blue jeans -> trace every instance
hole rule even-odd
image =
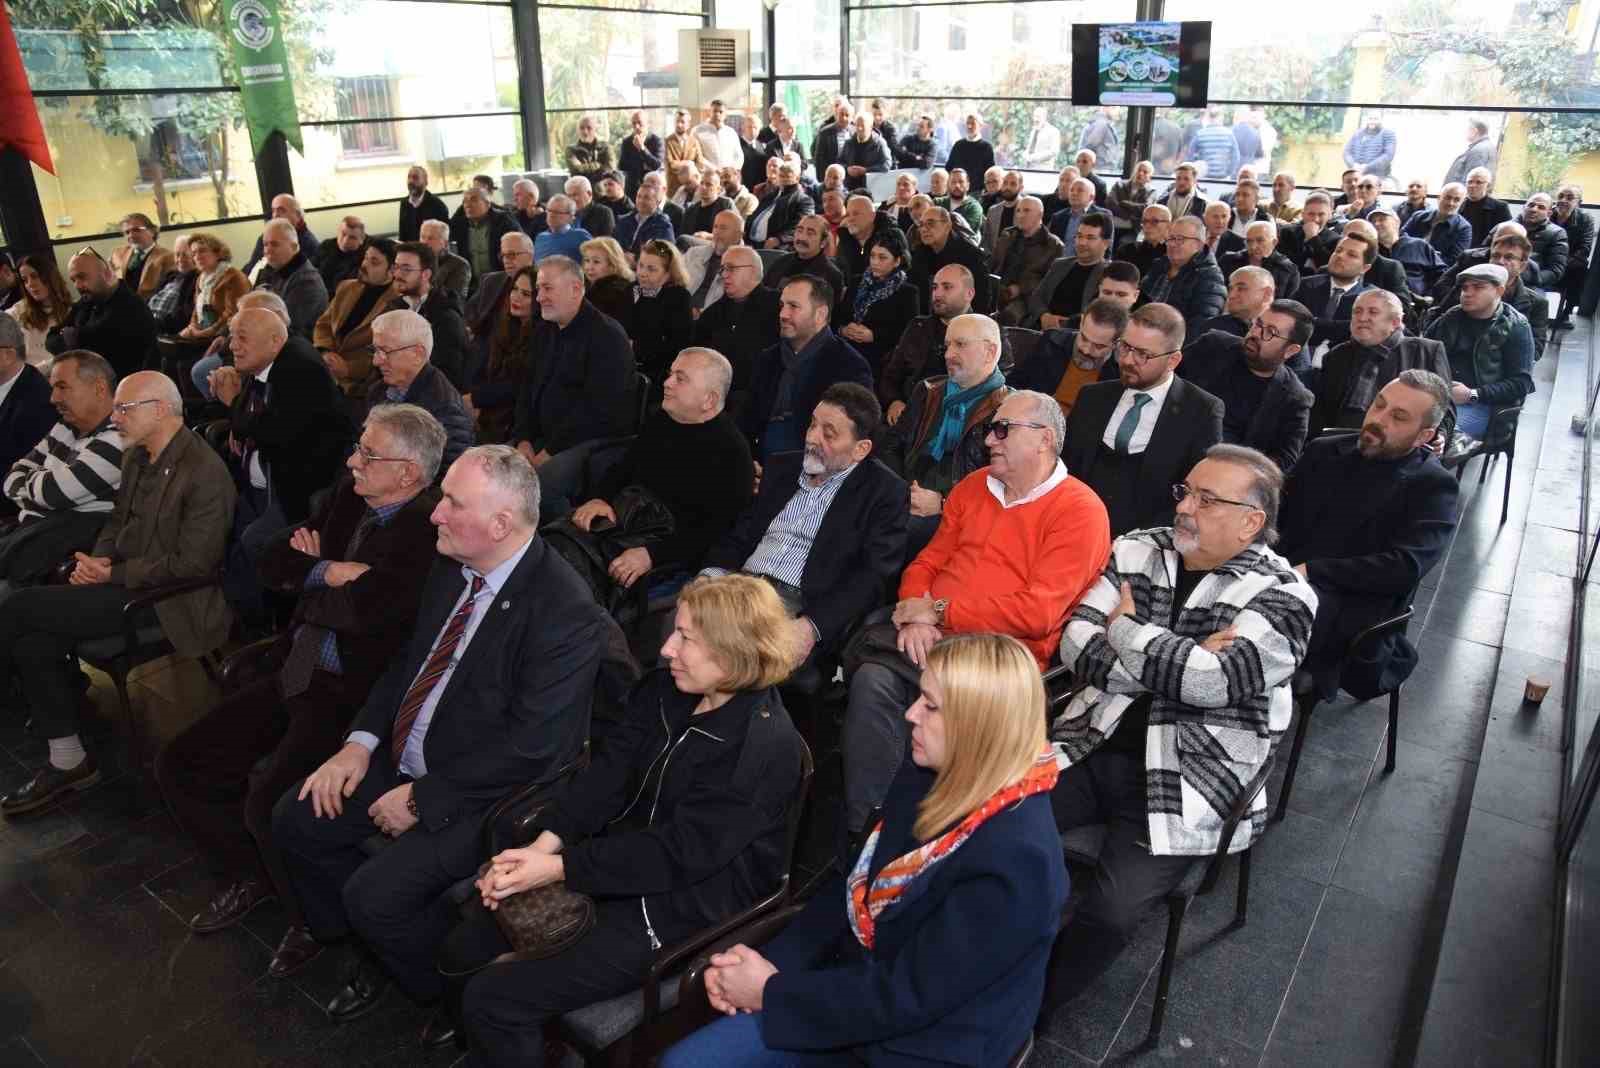
[[[1457,430],[1478,439],[1483,438],[1494,410],[1493,406],[1482,402],[1475,404],[1461,404],[1457,406]]]
[[[858,1060],[845,1051],[790,1051],[769,1049],[764,1043],[759,1027],[760,1013],[722,1017],[674,1045],[661,1059],[659,1068],[702,1068],[713,1065],[723,1068],[841,1068],[860,1064]]]
[[[207,380],[210,372],[223,365],[223,358],[217,355],[210,355],[197,360],[190,372],[192,382],[202,397],[209,402],[216,399],[210,388]]]

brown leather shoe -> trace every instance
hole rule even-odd
[[[269,965],[269,976],[280,979],[286,978],[298,972],[322,954],[324,947],[312,937],[307,927],[300,925],[291,925],[285,933]]]
[[[260,905],[275,899],[275,895],[255,879],[239,880],[223,890],[210,900],[205,910],[192,917],[188,924],[195,933],[211,933],[234,925]]]
[[[86,756],[76,769],[62,770],[48,764],[42,768],[25,784],[11,793],[0,798],[0,813],[9,816],[19,815],[39,809],[59,799],[69,791],[84,790],[98,783],[101,777],[93,758]]]

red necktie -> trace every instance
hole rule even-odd
[[[394,725],[391,740],[391,754],[398,769],[410,732],[420,711],[434,687],[449,667],[454,651],[462,636],[478,595],[485,585],[482,576],[474,576],[467,597],[445,627],[423,668],[403,698]]]

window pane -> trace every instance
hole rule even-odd
[[[1218,108],[1224,126],[1234,129],[1241,120],[1257,122],[1250,132],[1236,131],[1236,145],[1240,136],[1250,148],[1259,140],[1267,179],[1276,170],[1291,170],[1300,186],[1339,188],[1348,150],[1359,159],[1365,116],[1394,134],[1394,155],[1383,184],[1387,190],[1402,191],[1413,178],[1425,181],[1431,193],[1439,190],[1452,166],[1468,149],[1469,123],[1482,120],[1489,128],[1482,150],[1488,150],[1496,196],[1519,198],[1540,190],[1552,192],[1563,179],[1582,180],[1575,155],[1537,147],[1550,116],[1532,112],[1478,114],[1467,111],[1425,110],[1368,111],[1339,106],[1309,108],[1267,104],[1251,117],[1246,107]],[[1168,174],[1176,160],[1194,157],[1193,138],[1203,119],[1203,111],[1157,110],[1152,158],[1159,174]],[[1382,146],[1381,132],[1370,142]]]
[[[402,117],[513,110],[518,107],[517,69],[511,11],[506,7],[365,0],[344,3],[307,27],[307,36],[290,40],[290,60],[296,68],[296,103],[303,121],[364,117]]]
[[[430,171],[430,187],[436,191],[462,189],[474,174],[486,173],[498,180],[505,171],[521,171],[524,158],[519,119],[514,115],[490,115],[442,120],[427,119],[302,128],[306,151],[304,157],[290,150],[289,157],[295,192],[305,208],[399,197],[404,193],[406,171],[416,162]]]
[[[839,72],[840,8],[837,0],[783,0],[775,10],[776,55],[775,72],[781,75],[835,75]]]
[[[240,100],[236,93],[112,96],[53,98],[37,101],[58,174],[53,176],[35,166],[34,177],[52,239],[115,231],[125,213],[144,211],[162,225],[261,214],[261,206],[248,133],[233,126]]]
[[[580,4],[586,7],[599,7],[623,10],[690,13],[700,17],[702,10],[701,0],[568,0],[566,2]],[[541,3],[542,7],[562,7],[562,0],[556,0],[556,3]]]
[[[116,29],[97,33],[87,30],[82,34],[72,28],[68,10],[27,5],[13,9],[20,53],[34,91],[75,89],[180,88],[213,87],[226,84],[219,59],[219,38],[207,30],[193,28],[157,29]],[[92,74],[88,54],[92,50],[97,52],[104,69]],[[45,17],[45,10],[62,12],[55,18]]]
[[[831,101],[839,92],[839,84],[836,80],[803,81],[780,81],[776,82],[776,102],[782,103],[796,131],[796,137],[806,148],[808,159],[817,127],[831,115]]]
[[[762,0],[716,0],[715,10],[717,27],[731,29],[740,28],[750,30],[751,73],[758,76],[767,74],[765,43],[764,17],[766,8]]]
[[[899,7],[884,10],[852,11],[850,33],[852,84],[860,94],[948,95],[955,94],[1007,97],[1070,97],[1071,26],[1076,22],[1112,21],[1134,18],[1134,4],[1129,0],[1053,0],[1033,3]]]
[[[965,136],[963,125],[966,112],[974,111],[980,116],[983,137],[994,146],[998,165],[1033,171],[1054,172],[1071,163],[1079,148],[1092,147],[1098,156],[1097,173],[1108,176],[1120,172],[1127,108],[1074,108],[1062,101],[1017,99],[987,100],[981,98],[936,96],[921,98],[885,98],[885,118],[894,125],[897,139],[915,130],[918,117],[925,114],[934,119],[936,158],[944,158],[951,144]],[[828,102],[824,100],[817,121],[825,116]],[[1035,116],[1042,110],[1043,123],[1036,129]],[[874,98],[864,94],[858,98],[864,105]],[[1050,142],[1058,144],[1054,155],[1049,155]],[[1094,123],[1100,113],[1106,117],[1106,123]],[[1056,185],[1053,179],[1045,184],[1052,191]]]
[[[647,90],[668,90],[671,98],[676,99],[679,30],[695,28],[703,23],[699,16],[624,14],[554,8],[541,5],[538,9],[546,103],[549,108],[626,107],[662,103],[660,92],[646,97]]]
[[[592,117],[596,124],[596,138],[612,147],[614,161],[618,159],[622,140],[631,136],[630,118],[633,109],[551,112],[545,115],[550,138],[552,166],[564,167],[564,147],[576,142],[578,121],[585,115]],[[672,131],[674,107],[668,106],[653,106],[640,108],[644,114],[647,132],[663,137]],[[675,97],[676,90],[650,92],[652,98]]]

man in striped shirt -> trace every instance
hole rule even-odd
[[[122,438],[111,422],[116,375],[108,360],[88,350],[71,350],[55,358],[50,372],[51,402],[60,418],[45,437],[4,475],[3,492],[6,503],[17,511],[19,524],[0,540],[0,590],[36,582],[42,574],[77,551],[88,551],[111,509],[121,481]]]

